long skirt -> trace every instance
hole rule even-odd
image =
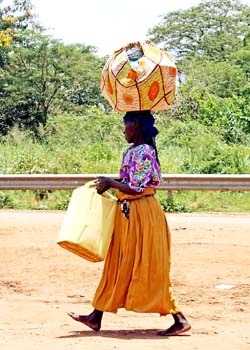
[[[137,195],[128,195],[118,191],[117,196],[120,201],[127,199],[130,207],[129,218],[125,217],[119,204],[117,211],[114,231],[111,243],[105,261],[102,277],[94,297],[92,304],[95,309],[116,313],[119,308],[124,308],[132,311],[146,313],[159,313],[160,315],[173,314],[180,311],[173,295],[171,287],[170,274],[170,246],[171,244],[170,233],[164,212],[161,207],[159,202],[154,195],[156,190],[152,188],[148,188],[141,194]]]

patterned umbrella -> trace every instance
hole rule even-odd
[[[123,112],[127,111],[142,110],[147,110],[156,111],[168,109],[176,93],[177,71],[176,65],[169,54],[165,51],[155,46],[149,42],[143,44],[137,43],[132,43],[116,51],[107,61],[102,71],[100,85],[102,94],[109,102],[114,110]]]

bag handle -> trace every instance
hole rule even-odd
[[[116,197],[115,197],[110,193],[107,191],[103,192],[102,194],[98,194],[108,199],[112,199],[117,201]],[[96,188],[95,180],[94,180],[87,182],[84,186],[84,187],[89,188],[93,188],[97,189]]]
[[[84,187],[89,188],[96,187],[95,181],[94,180],[87,182],[84,186]]]

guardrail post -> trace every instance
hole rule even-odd
[[[167,199],[168,201],[172,201],[173,199],[173,191],[169,190],[167,192]]]

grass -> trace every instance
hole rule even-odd
[[[0,137],[0,173],[5,174],[59,174],[118,173],[121,161],[122,153],[128,145],[125,143],[122,131],[121,117],[114,113],[107,116],[97,108],[90,108],[84,116],[68,115],[62,114],[51,116],[46,127],[41,132],[42,136],[38,142],[29,132],[20,132],[16,127],[5,137]],[[230,145],[224,142],[220,134],[196,121],[188,121],[184,122],[162,119],[158,126],[160,133],[157,139],[158,150],[161,163],[162,173],[166,173],[245,174],[250,174],[250,144]],[[167,194],[158,190],[157,195],[166,211],[219,212],[250,212],[250,193],[244,192],[175,191],[172,202],[167,200]],[[72,191],[22,191],[0,191],[0,208],[66,210]]]
[[[157,191],[157,196],[161,203],[163,208],[167,212],[223,212],[227,213],[232,212],[238,213],[243,212],[250,212],[250,192],[231,192],[209,191],[173,191],[173,200],[167,200],[167,191]],[[0,191],[0,208],[25,209],[48,210],[66,210],[69,202],[72,191],[68,190],[42,191],[32,191],[28,190],[18,191],[8,190],[10,191]]]
[[[177,209],[180,205],[183,206],[183,210],[176,210],[174,211],[193,212],[223,212],[227,213],[232,212],[250,212],[250,192],[242,192],[202,191],[174,191],[173,194],[173,201]],[[160,194],[161,199],[164,194]]]

